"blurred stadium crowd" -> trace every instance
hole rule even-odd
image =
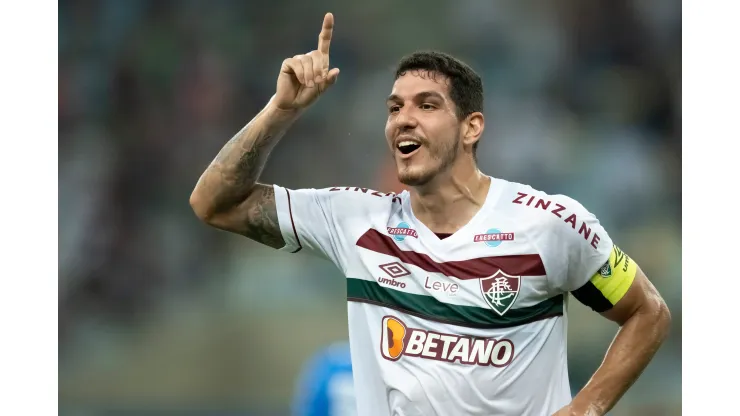
[[[273,93],[281,60],[314,48],[324,11],[332,11],[336,18],[331,64],[342,69],[337,85],[298,122],[274,152],[262,180],[292,187],[365,186],[385,191],[398,190],[383,137],[384,99],[391,89],[393,64],[403,55],[419,49],[440,49],[462,58],[481,74],[486,92],[486,132],[477,155],[485,173],[576,198],[599,217],[616,242],[635,258],[661,291],[673,313],[674,331],[659,355],[614,414],[677,414],[680,410],[681,362],[681,4],[675,0],[584,0],[372,2],[313,1],[71,0],[59,2],[59,243],[60,407],[70,412],[100,409],[238,409],[248,414],[285,414],[302,361],[319,347],[347,336],[343,278],[329,263],[306,256],[279,253],[200,224],[189,209],[188,196],[201,173],[228,138],[256,114]],[[569,345],[572,388],[579,388],[596,368],[617,328],[573,301]]]

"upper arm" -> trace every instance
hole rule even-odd
[[[598,244],[594,244],[594,240],[580,239],[576,233],[559,234],[559,239],[566,250],[564,257],[568,262],[563,279],[562,288],[570,292],[578,301],[607,318],[621,325],[638,310],[661,308],[665,305],[654,287],[649,281],[635,260],[617,246],[595,216],[572,199],[573,212],[592,233],[599,236]],[[573,231],[570,226],[564,231]]]
[[[636,262],[614,244],[609,258],[582,286],[572,292],[575,297],[582,303],[595,311],[617,319],[625,313],[633,312],[631,308],[637,306],[642,297],[635,293],[642,288],[646,279]]]
[[[621,326],[632,316],[641,311],[648,313],[663,313],[670,317],[667,306],[657,290],[639,267],[635,264],[636,272],[633,281],[622,297],[614,303],[613,307],[602,312],[601,315]]]
[[[240,234],[257,242],[278,249],[284,247],[285,243],[280,228],[276,204],[275,191],[272,185],[256,184],[246,200],[227,212],[217,214],[208,219],[208,223],[214,227],[228,231]]]
[[[552,289],[561,293],[572,292],[587,283],[607,261],[613,248],[613,244],[608,234],[595,215],[586,210],[581,204],[574,200],[560,195],[549,197],[548,206],[550,210],[537,210],[535,215],[541,216],[535,221],[533,229],[538,250],[543,258],[549,284]]]
[[[277,249],[294,253],[305,249],[309,252],[329,259],[339,266],[348,247],[355,246],[352,237],[353,227],[357,227],[359,223],[356,219],[362,219],[365,226],[368,206],[379,203],[390,203],[393,194],[384,195],[380,193],[359,188],[290,189],[276,185],[257,184],[246,200],[228,212],[210,217],[208,223],[215,227],[243,235],[255,241]]]
[[[597,217],[576,201],[561,195],[551,197],[553,203],[557,208],[557,214],[553,214],[553,210],[540,212],[548,215],[545,220],[537,223],[536,236],[546,270],[549,283],[556,290],[562,293],[571,293],[581,303],[611,320],[621,324],[630,316],[642,308],[655,309],[663,309],[665,305],[655,289],[633,259],[615,245],[610,236]]]

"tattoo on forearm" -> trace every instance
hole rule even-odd
[[[217,187],[218,201],[219,205],[224,204],[232,204],[246,197],[256,182],[265,164],[273,143],[273,136],[269,132],[259,131],[253,134],[247,134],[243,129],[223,147],[208,169],[212,173],[217,174],[220,180]]]
[[[225,144],[201,177],[195,188],[200,200],[207,201],[208,207],[205,211],[211,225],[226,230],[241,234],[261,243],[276,248],[281,248],[284,244],[277,217],[273,187],[256,183],[277,140],[285,133],[291,121],[272,121],[268,124],[257,117],[241,130]]]

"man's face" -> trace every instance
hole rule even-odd
[[[399,181],[407,186],[417,186],[425,184],[452,164],[457,156],[460,138],[460,123],[455,113],[456,108],[449,95],[448,79],[442,75],[423,71],[410,71],[396,80],[391,93],[387,101],[388,115],[385,131],[386,138],[396,163]]]

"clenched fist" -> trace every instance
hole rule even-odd
[[[327,13],[324,18],[322,29],[319,35],[317,49],[303,55],[297,55],[283,61],[277,83],[276,93],[273,99],[274,106],[282,110],[300,110],[309,106],[331,85],[335,83],[339,74],[339,68],[329,69],[329,53],[334,23],[334,18],[331,13]]]

